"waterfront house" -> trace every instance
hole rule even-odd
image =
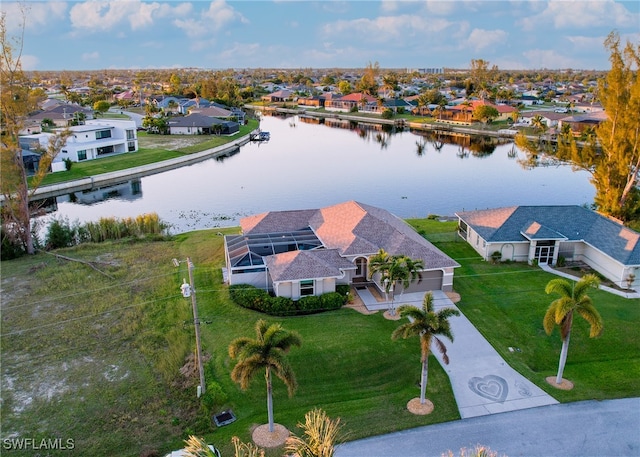
[[[459,234],[487,261],[493,259],[504,261],[517,261],[553,265],[564,262],[583,262],[620,287],[640,288],[640,234],[613,220],[580,206],[516,206],[502,208],[460,212],[456,214],[459,220]]]
[[[452,291],[454,270],[459,264],[446,255],[416,232],[405,222],[386,210],[354,201],[349,201],[320,209],[280,211],[274,211],[250,216],[240,220],[242,234],[225,236],[225,255],[226,259],[225,278],[229,284],[249,284],[271,291],[277,296],[285,296],[296,300],[305,295],[317,295],[334,291],[337,284],[365,283],[372,281],[381,289],[379,275],[369,278],[368,259],[382,248],[391,255],[404,255],[424,261],[424,268],[404,292],[435,290]]]
[[[377,99],[370,95],[363,93],[353,93],[346,96],[334,98],[325,101],[325,109],[328,111],[335,111],[348,112],[355,110],[369,112],[377,112],[378,110]]]
[[[66,171],[65,161],[80,162],[110,155],[138,151],[138,142],[135,122],[130,120],[110,119],[102,119],[98,120],[87,120],[84,125],[67,127],[72,132],[51,164],[51,172]],[[42,149],[46,149],[53,134],[49,133],[41,133],[30,135],[20,136],[20,144],[27,149],[36,152]]]
[[[200,134],[216,134],[228,136],[234,135],[239,132],[239,126],[238,122],[220,119],[197,113],[186,116],[178,116],[169,118],[168,122],[169,132],[171,134],[195,135]]]

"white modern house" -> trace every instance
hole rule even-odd
[[[487,262],[495,255],[498,260],[556,265],[560,257],[570,262],[583,262],[620,287],[638,290],[640,286],[640,234],[613,220],[580,206],[517,206],[474,211],[460,212],[456,214],[459,220],[459,233]]]
[[[53,172],[66,170],[65,161],[67,159],[73,162],[81,162],[111,155],[138,151],[138,140],[135,122],[131,120],[109,119],[101,119],[99,120],[88,120],[82,125],[67,127],[71,132],[64,145],[52,163],[51,168]],[[20,142],[23,148],[34,151],[46,149],[53,134],[49,133],[20,136]]]

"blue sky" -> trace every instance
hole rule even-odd
[[[26,0],[21,4],[28,9],[22,60],[24,70],[72,70],[198,67],[214,69],[237,68],[363,68],[370,62],[378,62],[381,68],[468,67],[471,59],[485,59],[503,69],[609,69],[608,54],[603,47],[605,36],[615,29],[624,41],[640,44],[640,2],[605,0],[526,0],[492,1],[424,0],[350,1],[276,0],[153,1],[139,0],[40,1]],[[0,8],[5,13],[8,33],[14,35],[20,33],[18,3],[2,0]]]

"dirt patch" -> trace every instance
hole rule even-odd
[[[429,400],[425,398],[425,403],[420,403],[420,398],[416,397],[409,401],[407,405],[407,409],[413,414],[420,415],[427,415],[434,411],[434,407],[433,403]]]
[[[459,302],[461,299],[461,297],[459,293],[453,292],[446,292],[447,297],[451,300],[454,304]]]
[[[270,448],[281,446],[285,443],[290,434],[287,428],[277,423],[274,426],[274,431],[270,433],[268,424],[260,425],[253,430],[252,437],[253,440],[259,447]]]
[[[151,134],[143,136],[139,136],[139,148],[147,148],[151,149],[156,148],[168,150],[177,150],[199,144],[210,139],[210,136],[194,135],[156,135]]]
[[[574,385],[572,382],[567,380],[563,378],[561,383],[560,384],[556,383],[556,376],[550,376],[546,378],[547,383],[556,388],[562,390],[569,390],[573,389]]]
[[[401,317],[397,310],[392,313],[389,311],[385,311],[384,314],[385,319],[390,320],[399,320]]]

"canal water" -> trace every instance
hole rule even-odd
[[[526,156],[510,142],[462,135],[421,135],[407,130],[396,132],[378,126],[330,119],[320,124],[315,120],[297,116],[288,117],[262,116],[261,129],[270,132],[270,141],[248,143],[231,156],[211,159],[109,188],[60,196],[56,200],[56,210],[42,218],[45,224],[52,218],[66,218],[70,221],[95,221],[102,217],[129,217],[154,212],[171,226],[171,234],[201,229],[236,225],[242,216],[273,210],[317,208],[349,200],[355,200],[386,209],[401,217],[451,216],[458,211],[517,205],[580,205],[592,203],[595,191],[586,172],[572,170],[571,166],[555,164],[532,168],[526,166]]]

